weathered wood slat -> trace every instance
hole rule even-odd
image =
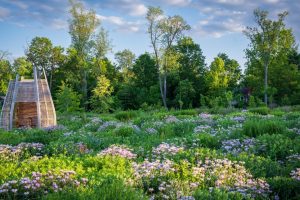
[[[40,79],[38,76],[36,68],[34,70],[34,80],[24,80],[18,81],[18,76],[15,81],[10,81],[8,91],[6,95],[4,103],[0,115],[0,127],[8,130],[14,127],[22,127],[26,126],[35,127],[45,127],[52,126],[56,125],[56,114],[55,109],[50,91],[46,77],[45,71],[43,71],[45,79]]]

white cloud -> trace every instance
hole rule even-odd
[[[145,15],[147,12],[147,7],[145,5],[141,4],[136,4],[136,5],[131,7],[130,15],[137,16]]]
[[[101,21],[110,23],[111,24],[116,26],[118,31],[133,32],[138,32],[140,29],[141,22],[137,21],[135,22],[129,21],[125,21],[123,18],[115,16],[109,16],[97,15],[97,16]]]
[[[192,1],[193,0],[164,0],[163,2],[169,5],[178,6],[185,6],[189,5]]]
[[[4,20],[4,19],[10,15],[10,10],[6,8],[2,7],[0,7],[0,21]]]
[[[68,22],[66,20],[58,19],[54,19],[51,24],[51,28],[52,26],[53,28],[58,30],[63,29],[67,29],[68,27]]]

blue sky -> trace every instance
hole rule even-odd
[[[152,52],[150,45],[149,38],[146,32],[147,27],[145,17],[147,10],[147,6],[159,6],[164,10],[166,15],[171,15],[180,14],[188,23],[193,28],[186,34],[193,38],[201,47],[206,58],[208,65],[219,52],[227,53],[230,57],[236,59],[243,66],[245,61],[244,54],[244,49],[247,48],[248,42],[247,38],[242,33],[246,26],[253,26],[253,10],[257,8],[268,10],[272,19],[280,12],[285,10],[289,11],[289,15],[286,21],[288,27],[293,28],[298,44],[300,37],[300,0],[84,0],[83,2],[87,8],[95,10],[97,15],[101,20],[101,24],[108,32],[113,45],[113,52],[109,54],[109,58],[113,59],[113,54],[126,48],[138,55],[146,51]],[[68,31],[69,6],[67,0],[0,0],[0,50],[8,50],[11,54],[11,59],[24,55],[24,51],[34,36],[46,37],[50,38],[54,45],[60,45],[64,47],[68,47],[71,41]]]

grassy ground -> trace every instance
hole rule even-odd
[[[103,115],[88,113],[81,113],[65,115],[60,114],[58,121],[60,126],[42,130],[34,129],[28,130],[20,129],[10,132],[0,131],[0,199],[30,199],[34,198],[57,199],[200,199],[300,199],[300,109],[296,107],[286,107],[271,110],[264,108],[257,108],[246,111],[230,109],[167,111],[129,111]]]

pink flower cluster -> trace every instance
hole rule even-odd
[[[193,176],[200,176],[200,181],[209,180],[214,180],[215,187],[220,188],[224,188],[228,189],[228,188],[232,191],[236,191],[246,195],[249,194],[254,197],[258,195],[267,195],[270,191],[269,186],[267,182],[261,179],[253,179],[251,174],[247,172],[246,168],[243,166],[243,162],[231,161],[227,159],[215,159],[211,160],[207,159],[203,163],[199,162],[197,167],[193,167]]]
[[[200,118],[205,120],[206,119],[212,119],[212,115],[207,113],[200,113],[199,116]]]
[[[85,186],[88,180],[86,178],[76,179],[74,177],[76,172],[72,171],[61,170],[60,173],[57,174],[51,171],[45,174],[38,172],[32,172],[31,178],[25,177],[19,180],[12,180],[5,183],[0,186],[0,197],[5,196],[7,197],[12,196],[16,197],[17,196],[21,198],[27,198],[31,197],[32,198],[52,192],[56,192],[61,191],[65,188],[70,187],[77,187],[81,185]]]
[[[0,158],[7,159],[12,159],[17,158],[22,156],[27,153],[25,152],[31,153],[31,154],[36,156],[40,156],[44,147],[44,145],[40,143],[21,143],[16,146],[4,145],[0,145]]]
[[[179,119],[172,115],[165,117],[165,122],[168,123],[176,123],[180,121]]]
[[[131,152],[133,151],[125,146],[111,145],[111,146],[103,150],[99,153],[98,152],[98,156],[108,156],[106,155],[113,156],[118,156],[129,159],[133,159],[137,157],[137,155]]]
[[[160,145],[155,148],[152,149],[153,157],[165,156],[170,155],[175,155],[181,151],[185,150],[184,149],[183,147],[179,147],[175,145],[166,143],[161,143]]]
[[[293,179],[300,181],[300,168],[296,168],[295,170],[291,171],[291,173],[290,174]]]
[[[167,174],[175,171],[174,164],[172,161],[168,160],[161,161],[157,160],[153,162],[148,161],[150,160],[145,159],[145,161],[139,164],[137,163],[133,163],[134,175],[136,179],[149,178],[153,178],[159,176],[163,176],[167,175]]]

